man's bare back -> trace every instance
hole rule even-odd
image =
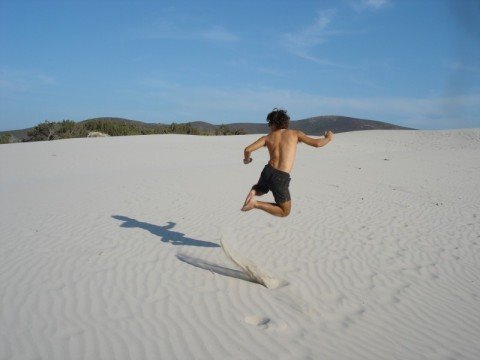
[[[295,158],[298,141],[298,132],[293,130],[284,129],[280,129],[270,133],[270,134],[265,137],[265,144],[268,149],[270,157],[269,164],[274,168],[289,173],[292,169]]]
[[[288,188],[290,178],[289,174],[293,166],[295,158],[298,143],[301,142],[314,147],[320,147],[325,145],[332,140],[334,135],[331,131],[325,132],[325,138],[311,138],[300,131],[288,129],[289,118],[285,111],[275,109],[267,118],[270,122],[269,126],[272,131],[268,135],[264,136],[245,148],[244,153],[244,163],[249,164],[252,160],[250,156],[252,152],[266,146],[268,149],[270,157],[269,163],[262,172],[258,184],[254,185],[246,198],[242,211],[248,211],[254,208],[258,208],[276,216],[286,216],[290,213],[291,205],[290,195]],[[276,203],[267,203],[255,200],[255,196],[261,196],[270,190],[273,192]],[[274,114],[273,118],[284,117],[279,120],[284,122],[286,128],[281,128],[272,121],[269,120],[272,114]]]
[[[267,146],[270,157],[269,164],[274,168],[289,173],[292,169],[296,154],[297,145],[300,141],[314,147],[320,147],[325,145],[333,139],[333,133],[329,131],[325,133],[325,138],[321,139],[317,139],[309,137],[300,131],[287,129],[280,129],[273,131],[267,135],[262,137],[245,149],[244,156],[244,163],[248,164],[251,160],[250,155],[253,151],[257,150],[264,146]]]

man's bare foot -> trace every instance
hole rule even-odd
[[[256,201],[254,197],[250,197],[248,202],[242,207],[241,211],[247,211],[251,210],[255,207]]]
[[[249,202],[256,194],[256,191],[252,189],[247,196],[247,197],[242,208],[243,211],[243,207],[245,207]]]

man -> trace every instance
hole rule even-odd
[[[245,148],[244,153],[244,163],[248,164],[253,161],[250,156],[252,152],[259,149],[264,146],[268,148],[270,159],[268,163],[264,168],[257,184],[253,186],[249,193],[241,210],[248,211],[255,208],[263,210],[275,216],[284,217],[289,215],[291,208],[291,200],[289,191],[290,173],[295,159],[297,144],[301,142],[314,147],[321,147],[333,140],[334,134],[330,131],[325,132],[324,138],[311,138],[300,131],[288,129],[290,119],[285,110],[279,109],[275,109],[266,117],[271,131],[268,135],[264,136]],[[267,193],[270,189],[275,199],[275,203],[269,203],[255,200],[255,196],[260,196]]]

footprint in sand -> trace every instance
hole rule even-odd
[[[267,325],[270,321],[271,320],[267,317],[257,316],[254,315],[250,316],[246,316],[245,318],[245,322],[251,325],[259,326],[263,325]]]
[[[283,332],[288,331],[288,326],[285,322],[278,323],[265,316],[257,316],[254,315],[250,316],[246,316],[244,321],[248,324],[252,325],[257,326],[265,330],[279,332]]]

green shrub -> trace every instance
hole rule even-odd
[[[8,133],[4,133],[0,135],[0,144],[7,144],[11,142],[12,140],[12,135]]]
[[[54,122],[50,122],[46,120],[44,123],[39,124],[32,129],[32,130],[28,132],[28,137],[29,137],[28,141],[38,141],[53,140],[57,138],[56,135],[56,123]]]

